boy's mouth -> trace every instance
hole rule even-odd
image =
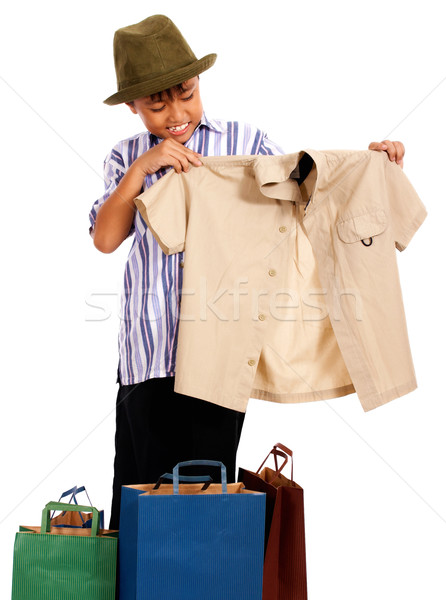
[[[174,135],[180,135],[185,132],[189,125],[189,122],[176,126],[172,127],[167,127],[168,131]]]

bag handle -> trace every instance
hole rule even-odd
[[[271,450],[256,472],[258,474],[270,456],[273,455],[275,463],[275,476],[273,482],[282,471],[288,462],[288,458],[292,459],[291,460],[291,480],[293,480],[293,452],[288,448],[284,445],[280,443],[276,443]],[[278,465],[277,456],[283,457],[284,461],[280,467]]]
[[[99,512],[95,507],[89,506],[84,506],[76,504],[70,504],[58,502],[48,502],[42,512],[41,533],[49,533],[51,525],[50,518],[50,512],[51,510],[75,512],[82,511],[86,512],[91,511],[93,514],[91,532],[91,537],[97,536],[99,531]]]
[[[277,449],[273,448],[262,463],[256,472],[258,474],[270,456],[274,456],[275,468],[276,475],[280,473],[286,465],[288,462],[288,455],[285,453]],[[277,458],[278,456],[283,457],[284,461],[279,468]]]
[[[89,503],[90,503],[90,506],[92,506],[92,503],[85,486],[80,486],[82,487],[77,487],[73,495],[73,500],[75,504],[78,504],[76,496],[81,493],[84,492],[85,492],[86,495]]]
[[[74,487],[62,493],[58,501],[59,502],[61,502],[63,498],[65,498],[70,495],[70,498],[67,503],[71,503],[74,499],[75,504],[76,502],[75,496],[77,491],[77,486],[74,486]],[[53,511],[50,518],[52,519],[53,518],[56,511]]]
[[[206,490],[213,481],[212,477],[209,475],[197,476],[193,476],[179,475],[179,483],[203,483],[202,491]],[[154,490],[159,489],[160,485],[165,482],[173,482],[173,475],[169,473],[164,473],[158,480],[153,489]]]
[[[69,500],[68,499],[68,503],[70,503],[74,500],[75,502],[75,496],[77,492],[78,489],[77,486],[74,486],[74,487],[62,493],[58,501],[59,502],[61,502],[63,498],[66,498],[67,496],[71,496]]]
[[[70,496],[70,498],[67,502],[71,504],[72,502],[78,506],[78,502],[76,496],[84,491],[90,504],[92,507],[92,503],[85,486],[77,487],[79,486],[74,486],[74,487],[62,493],[58,501],[59,503],[64,497]],[[83,525],[85,520],[81,511],[79,511],[79,515]],[[51,519],[53,518],[56,511],[52,511]]]
[[[227,473],[225,465],[221,461],[205,460],[192,460],[178,463],[173,470],[173,494],[178,496],[179,492],[179,467],[198,466],[213,466],[221,468],[221,477],[222,493],[227,493]]]

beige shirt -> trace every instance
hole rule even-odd
[[[165,253],[185,251],[184,274],[178,342],[175,391],[244,412],[250,397],[277,402],[301,402],[342,396],[356,391],[365,411],[372,409],[416,389],[394,247],[403,250],[426,216],[425,208],[402,170],[383,153],[368,151],[308,151],[279,156],[235,156],[202,158],[203,166],[179,175],[171,171],[135,200],[138,208]],[[303,182],[299,180],[299,160],[313,158],[313,167]]]

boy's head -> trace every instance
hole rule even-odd
[[[151,133],[163,139],[170,138],[184,144],[190,138],[201,119],[203,110],[199,90],[199,78],[196,76],[169,89],[136,99],[127,104],[132,112],[139,115],[145,126]]]
[[[103,102],[112,105],[123,103],[129,103],[158,94],[167,90],[173,90],[173,95],[177,94],[174,87],[183,84],[188,87],[188,82],[195,80],[198,89],[198,75],[212,66],[216,59],[216,54],[210,54],[198,60],[178,29],[168,17],[161,15],[155,15],[144,20],[139,23],[116,30],[114,38],[114,57],[118,91]]]

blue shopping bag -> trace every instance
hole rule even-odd
[[[152,490],[158,489],[161,481],[173,481],[173,476],[170,474],[164,474],[156,484],[146,484],[128,485],[122,486],[121,494],[120,517],[119,544],[118,557],[119,555],[119,580],[120,600],[136,600],[137,566],[138,542],[138,499],[140,495]],[[212,480],[210,476],[199,477],[187,476],[181,475],[180,480],[186,483],[195,483],[202,482],[206,485],[201,489],[206,489]]]
[[[173,472],[173,483],[155,488],[153,484],[122,487],[119,545],[120,567],[120,600],[262,600],[262,588],[265,500],[264,494],[246,490],[241,483],[227,484],[225,466],[215,461],[187,461],[176,466]],[[196,465],[217,466],[221,468],[222,484],[211,484],[205,489],[198,483],[180,483],[179,467]]]

